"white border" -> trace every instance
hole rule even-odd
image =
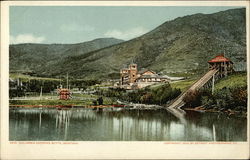
[[[87,142],[82,141],[78,144],[66,145],[48,145],[26,144],[10,144],[8,140],[8,93],[9,61],[8,57],[9,49],[8,45],[9,39],[9,5],[42,6],[76,6],[80,5],[85,6],[242,6],[246,7],[247,14],[247,57],[248,61],[247,64],[249,67],[249,1],[179,1],[119,1],[69,1],[55,1],[51,2],[47,1],[5,1],[1,3],[1,109],[1,159],[84,159],[88,159],[93,158],[97,159],[132,158],[155,159],[167,158],[176,159],[194,159],[198,158],[215,159],[236,159],[240,158],[249,159],[249,131],[248,134],[248,141],[235,144],[197,144],[193,145],[189,144],[164,144],[164,142]],[[248,132],[249,130],[249,113],[248,115]],[[250,88],[248,85],[248,94]],[[249,85],[249,77],[248,79],[248,83]]]

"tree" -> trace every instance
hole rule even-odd
[[[98,105],[97,104],[97,101],[95,100],[92,101],[94,106]]]
[[[197,90],[191,90],[193,91],[188,91],[184,97],[183,100],[186,104],[187,106],[192,107],[196,107],[200,105],[201,105],[201,93]]]
[[[103,105],[103,98],[101,97],[100,96],[97,100],[99,105]]]

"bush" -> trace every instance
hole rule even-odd
[[[232,97],[234,100],[234,105],[239,106],[247,106],[247,97],[248,99],[247,92],[247,88],[245,87],[239,87],[241,88],[236,88],[231,92],[233,92]]]
[[[246,87],[227,88],[225,87],[220,90],[216,91],[213,95],[210,94],[209,96],[202,94],[201,97],[201,104],[204,105],[205,108],[209,109],[213,108],[219,110],[225,110],[229,109],[237,111],[247,111],[247,87],[245,86]]]
[[[183,100],[186,104],[186,106],[191,107],[195,107],[200,106],[204,104],[211,103],[210,100],[211,102],[210,96],[211,98],[211,92],[209,90],[205,89],[200,89],[202,90],[196,90],[187,92],[186,95],[185,95]]]
[[[124,89],[119,88],[113,89],[103,90],[98,92],[99,95],[102,95],[108,97],[114,97],[119,99],[125,101],[136,103],[153,104],[157,104],[162,105],[160,104],[165,104],[170,100],[174,99],[175,98],[181,93],[180,89],[172,89],[170,85],[169,84],[165,84],[160,87],[155,89],[152,89],[148,87],[141,89],[137,90],[127,91]]]
[[[200,105],[201,105],[201,93],[197,90],[193,90],[195,91],[190,91],[185,94],[187,95],[185,95],[183,100],[186,104],[186,106],[191,107],[196,107]]]
[[[20,97],[25,96],[25,91],[24,87],[18,86],[17,85],[16,89],[10,89],[9,91],[9,95],[10,99],[14,97]]]

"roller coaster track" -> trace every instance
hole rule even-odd
[[[218,71],[218,69],[214,69],[210,70],[199,79],[188,89],[180,95],[171,103],[166,107],[169,109],[177,109],[181,111],[179,112],[183,112],[185,113],[184,111],[180,109],[185,103],[184,100],[183,100],[186,95],[186,94],[190,93],[190,91],[198,90],[199,89],[205,85],[209,80],[213,78],[213,77]]]

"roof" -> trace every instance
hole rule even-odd
[[[182,80],[186,78],[184,77],[172,77],[165,75],[163,76],[161,77],[163,77],[170,80]]]
[[[210,63],[223,62],[233,62],[228,58],[224,57],[224,55],[222,54],[220,55],[219,55],[207,62]]]
[[[60,87],[59,92],[69,92],[69,89],[65,88],[61,88]]]
[[[155,72],[147,69],[143,69],[137,73],[142,74],[148,71],[154,73],[152,74],[157,74]]]
[[[143,75],[138,78],[139,79],[147,78],[145,79],[150,78],[157,78],[164,79],[168,79],[168,78],[161,76],[160,76],[156,74],[152,75]]]

